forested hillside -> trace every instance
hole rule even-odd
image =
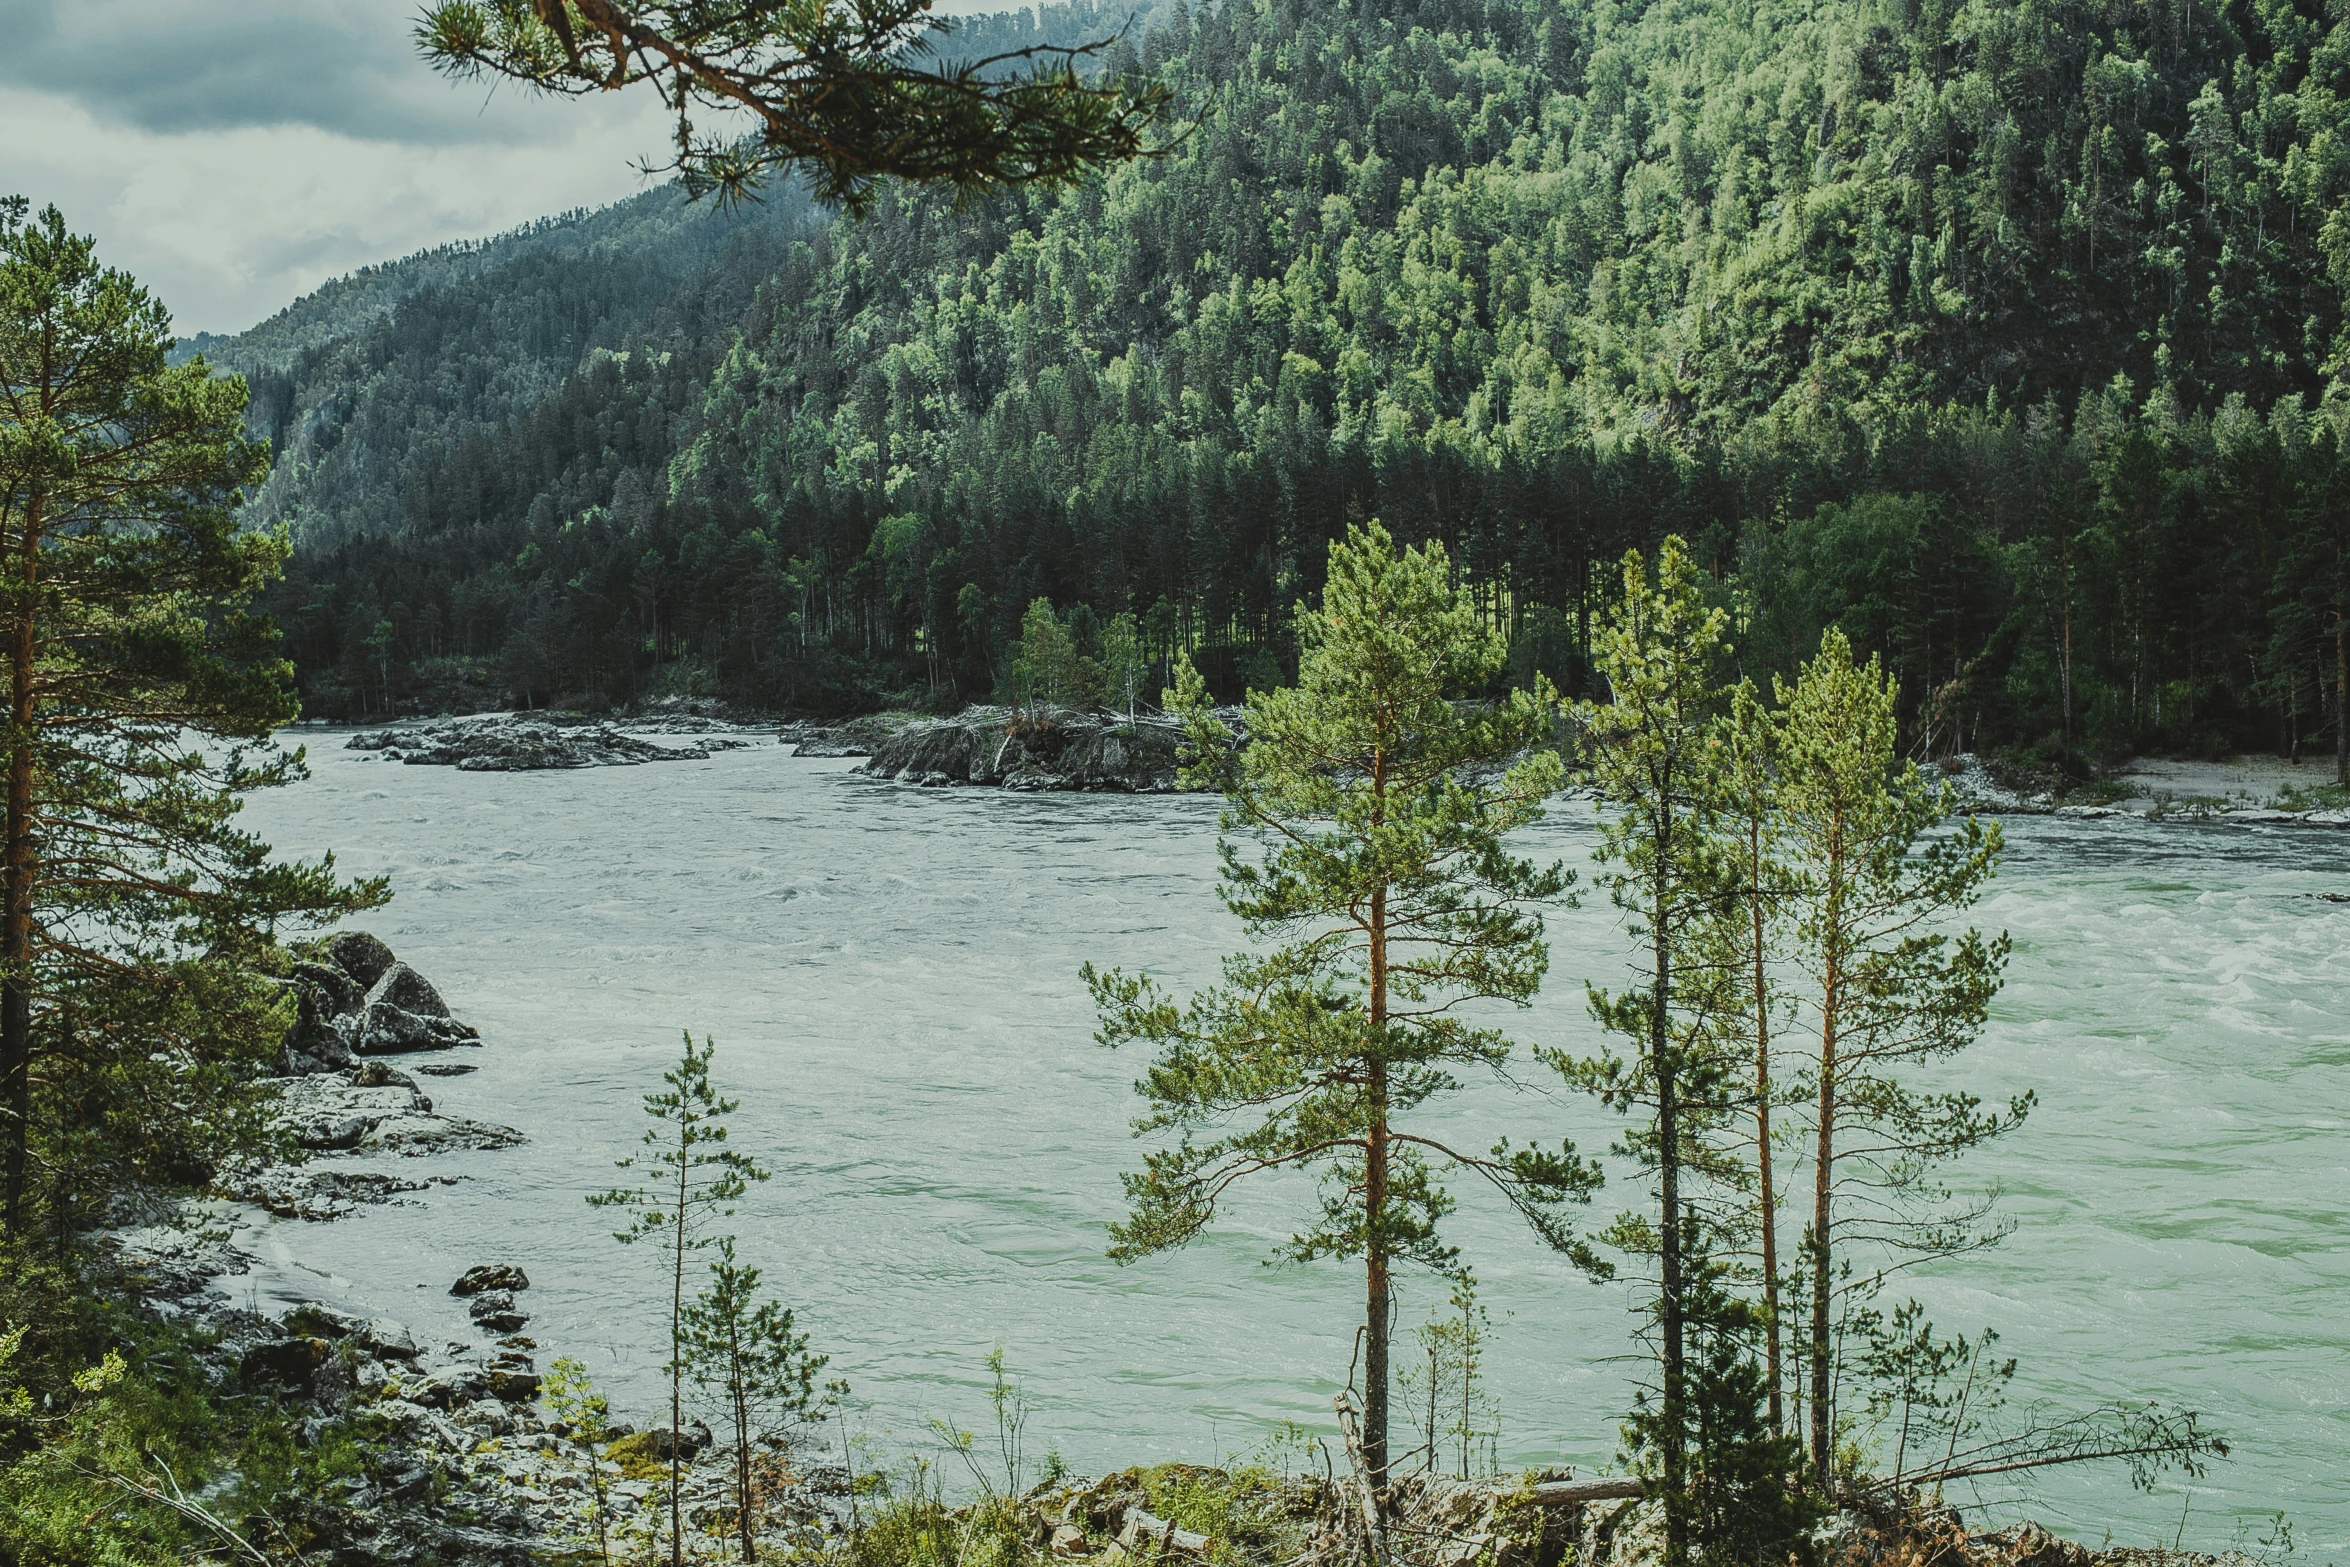
[[[475,273],[309,355],[261,515],[294,519],[302,544],[281,610],[315,711],[433,700],[456,668],[521,700],[614,701],[662,688],[821,708],[969,697],[999,686],[1026,607],[1048,597],[1081,641],[1125,610],[1160,654],[1182,641],[1216,679],[1280,662],[1288,607],[1349,517],[1446,540],[1520,653],[1572,682],[1604,566],[1621,548],[1680,530],[1741,602],[1749,664],[1781,670],[1833,619],[1900,672],[1911,739],[1939,746],[2065,738],[2086,750],[2308,743],[2333,722],[2350,590],[2350,487],[2332,417],[2350,265],[2344,41],[2318,5],[2022,0],[1849,4],[1235,0],[1157,13],[1120,45],[1111,68],[1165,73],[1184,117],[1174,149],[1079,189],[967,206],[913,193],[794,239],[782,213],[735,240],[708,239],[702,272],[674,268],[641,318],[607,304],[595,272],[552,260]],[[372,393],[374,417],[411,433],[397,466],[334,458]],[[1045,14],[1049,34],[1106,28],[1082,8]],[[434,373],[379,373],[405,352]]]

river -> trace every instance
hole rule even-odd
[[[250,1238],[265,1264],[236,1286],[262,1305],[309,1293],[400,1318],[433,1337],[475,1338],[446,1286],[473,1262],[522,1263],[541,1356],[576,1354],[641,1421],[655,1407],[662,1301],[654,1256],[616,1244],[584,1197],[611,1184],[684,1028],[714,1036],[736,1143],[774,1168],[737,1216],[743,1246],[855,1389],[853,1428],[880,1453],[924,1450],[931,1416],[968,1428],[987,1422],[985,1356],[998,1343],[1029,1400],[1029,1455],[1056,1449],[1078,1470],[1247,1451],[1284,1419],[1323,1433],[1348,1357],[1360,1275],[1336,1265],[1263,1266],[1297,1213],[1295,1189],[1251,1192],[1203,1243],[1123,1268],[1104,1259],[1142,1061],[1096,1045],[1080,962],[1143,967],[1179,986],[1205,981],[1239,933],[1214,896],[1214,803],[1198,798],[1028,795],[879,784],[772,746],[650,766],[506,775],[393,765],[314,736],[311,780],[253,801],[246,822],[279,849],[393,877],[397,900],[365,921],[486,1036],[475,1074],[426,1082],[443,1110],[521,1128],[527,1145],[436,1160],[457,1182],[329,1224],[275,1221]],[[2020,1364],[2013,1407],[2157,1399],[2203,1410],[2235,1450],[2202,1481],[2136,1494],[2119,1471],[2062,1472],[1951,1499],[2000,1521],[2027,1514],[2081,1538],[2212,1547],[2258,1539],[2281,1509],[2309,1555],[2350,1548],[2350,907],[2314,895],[2350,891],[2350,833],[2020,818],[1982,925],[2012,931],[2017,950],[1990,1028],[1954,1078],[1990,1099],[2031,1087],[2041,1103],[2024,1130],[1959,1169],[1962,1187],[2000,1186],[2017,1230],[1999,1250],[1919,1272],[1908,1285],[1946,1331],[1995,1327]],[[1626,1289],[1585,1283],[1465,1187],[1453,1231],[1482,1282],[1506,1463],[1605,1463],[1635,1377]],[[1628,953],[1601,895],[1550,918],[1554,965],[1544,998],[1512,1022],[1520,1040],[1594,1045],[1581,982],[1620,980]],[[1481,1088],[1445,1115],[1456,1135],[1570,1136],[1596,1153],[1613,1123],[1585,1100],[1542,1091],[1529,1061],[1526,1092]],[[1580,865],[1595,840],[1588,805],[1563,804],[1528,846]],[[1443,1294],[1424,1280],[1407,1289],[1401,1322],[1422,1322]],[[1621,1181],[1591,1218],[1635,1200]]]

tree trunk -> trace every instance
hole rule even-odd
[[[2335,637],[2336,643],[2336,744],[2335,753],[2337,786],[2350,787],[2350,613],[2337,617]]]
[[[1388,1078],[1383,1035],[1387,1012],[1386,897],[1383,887],[1373,894],[1370,945],[1370,1017],[1374,1055],[1367,1074],[1368,1124],[1365,1176],[1366,1305],[1365,1391],[1363,1444],[1368,1480],[1383,1512],[1386,1505],[1389,1463],[1390,1271],[1384,1232],[1384,1209],[1388,1191]]]
[[[755,1562],[754,1496],[751,1451],[750,1412],[750,1391],[745,1381],[744,1359],[740,1338],[739,1308],[731,1306],[728,1322],[730,1364],[730,1378],[736,1438],[738,1494],[738,1523],[744,1563]]]
[[[2068,743],[2074,738],[2074,717],[2072,638],[2072,624],[2069,575],[2068,580],[2065,589],[2062,617],[2062,640],[2060,654],[2060,681],[2062,690],[2063,732]]]
[[[1755,1022],[1755,1067],[1760,1240],[1763,1277],[1762,1286],[1766,1332],[1767,1416],[1774,1435],[1784,1431],[1782,1352],[1776,1244],[1776,1213],[1772,1161],[1770,1052],[1765,942],[1766,924],[1762,879],[1761,820],[1758,814],[1749,818],[1750,852],[1750,897],[1753,949],[1753,999]]]
[[[682,1567],[682,1339],[682,1291],[687,1245],[686,1223],[691,1159],[689,1134],[692,1123],[690,1113],[681,1130],[678,1193],[673,1240],[674,1263],[670,1369],[672,1412],[669,1507],[671,1526],[671,1567]]]
[[[5,1148],[0,1160],[0,1218],[11,1237],[22,1232],[30,1124],[31,1005],[33,850],[33,763],[35,606],[43,506],[37,492],[28,503],[17,565],[23,599],[10,629],[11,718],[4,853],[0,853],[0,1106],[7,1123]]]
[[[1824,1489],[1830,1481],[1832,1456],[1830,1331],[1832,1186],[1838,1033],[1841,983],[1842,848],[1840,819],[1832,820],[1827,875],[1828,908],[1822,983],[1822,1025],[1814,1183],[1811,1331],[1810,1439],[1816,1479]]]
[[[1671,1047],[1668,1015],[1672,986],[1670,886],[1673,874],[1671,857],[1674,826],[1668,764],[1661,796],[1652,918],[1654,981],[1650,1027],[1651,1066],[1656,1080],[1661,1223],[1659,1324],[1662,1340],[1661,1408],[1666,1567],[1680,1567],[1687,1559],[1685,1492],[1685,1358],[1683,1304],[1682,1216],[1678,1190],[1678,1114],[1676,1061]]]

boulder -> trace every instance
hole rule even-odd
[[[293,965],[292,972],[297,992],[303,996],[303,1017],[317,1016],[325,1020],[357,1010],[366,988],[335,964],[298,959]],[[374,942],[374,938],[360,935],[362,941]]]
[[[397,961],[388,946],[376,937],[361,931],[344,931],[331,938],[325,950],[336,966],[362,989],[372,988],[387,970]]]
[[[516,1304],[513,1294],[504,1288],[484,1291],[474,1295],[469,1302],[468,1311],[472,1319],[478,1323],[487,1318],[503,1313],[514,1312]]]
[[[326,1339],[342,1339],[355,1337],[367,1327],[367,1319],[322,1303],[310,1302],[298,1306],[288,1313],[284,1320],[286,1327],[295,1334]]]
[[[427,1017],[427,1032],[441,1046],[480,1045],[481,1037],[478,1029],[453,1018],[441,1017]]]
[[[363,1115],[342,1115],[324,1117],[295,1125],[294,1138],[299,1146],[315,1151],[341,1151],[357,1148],[374,1124],[372,1119]]]
[[[415,1360],[421,1351],[408,1329],[396,1321],[378,1318],[368,1320],[355,1335],[362,1347],[383,1359],[409,1361]]]
[[[486,1386],[491,1395],[504,1402],[511,1403],[527,1402],[536,1398],[540,1390],[540,1379],[535,1371],[504,1367],[494,1367],[486,1374]]]
[[[666,1425],[653,1428],[645,1432],[646,1444],[653,1457],[666,1463],[675,1451],[690,1460],[712,1445],[714,1438],[709,1427],[697,1418],[675,1433]]]
[[[299,1023],[289,1033],[285,1042],[287,1049],[316,1061],[321,1069],[335,1071],[347,1069],[353,1064],[354,1058],[348,1040],[340,1027],[326,1024],[304,1025]]]
[[[264,1343],[247,1350],[240,1360],[240,1375],[247,1381],[271,1381],[306,1387],[315,1375],[333,1356],[333,1346],[327,1339],[313,1336],[300,1336]]]
[[[427,1409],[451,1409],[485,1396],[488,1391],[487,1378],[480,1368],[471,1366],[455,1366],[436,1372],[406,1394],[410,1401]]]
[[[371,1059],[362,1064],[352,1079],[357,1087],[382,1087],[395,1086],[416,1089],[415,1080],[409,1075],[391,1067],[380,1059]]]
[[[364,1004],[369,1007],[391,1006],[418,1017],[430,1019],[448,1019],[451,1011],[434,986],[419,973],[404,962],[394,961],[381,974],[367,993]]]
[[[344,1020],[348,1027],[345,1037],[352,1051],[360,1055],[377,1055],[443,1048],[441,1040],[436,1037],[428,1019],[386,1003],[372,1002],[354,1019]]]
[[[476,1295],[491,1291],[518,1291],[530,1288],[528,1277],[521,1268],[510,1265],[477,1265],[467,1270],[450,1289],[450,1295],[462,1297]]]

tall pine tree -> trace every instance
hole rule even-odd
[[[273,625],[247,608],[279,572],[289,547],[283,535],[239,531],[233,507],[266,469],[267,449],[245,434],[245,382],[213,376],[201,359],[171,366],[169,313],[127,274],[99,265],[90,239],[70,233],[54,207],[31,219],[22,198],[0,203],[0,638],[8,674],[5,829],[0,838],[0,1224],[14,1235],[45,1217],[69,1237],[77,1207],[131,1181],[199,1178],[211,1162],[259,1138],[260,1080],[291,1011],[266,974],[283,963],[274,941],[282,925],[321,922],[384,899],[382,883],[340,883],[330,863],[280,863],[235,821],[242,793],[302,777],[302,757],[275,749],[270,735],[297,712]]]
[[[1197,1237],[1234,1183],[1273,1169],[1317,1169],[1323,1178],[1321,1210],[1286,1248],[1299,1261],[1338,1255],[1364,1264],[1364,1458],[1375,1491],[1387,1485],[1392,1272],[1403,1262],[1457,1274],[1457,1256],[1438,1231],[1453,1202],[1439,1177],[1448,1168],[1488,1179],[1554,1247],[1596,1261],[1561,1219],[1562,1205],[1587,1198],[1598,1176],[1572,1149],[1470,1151],[1446,1144],[1412,1113],[1459,1088],[1463,1071],[1499,1072],[1512,1048],[1505,1034],[1457,1015],[1469,1003],[1529,1003],[1548,965],[1539,908],[1566,895],[1570,874],[1510,854],[1502,838],[1538,818],[1561,773],[1549,740],[1555,697],[1545,679],[1494,704],[1460,704],[1499,671],[1506,652],[1436,545],[1399,551],[1376,521],[1330,547],[1328,584],[1319,608],[1297,607],[1301,668],[1297,687],[1249,693],[1246,746],[1235,751],[1195,669],[1183,664],[1171,704],[1187,721],[1193,757],[1186,780],[1224,790],[1223,899],[1262,946],[1226,959],[1224,981],[1180,1008],[1147,977],[1088,969],[1106,1044],[1147,1043],[1159,1053],[1138,1087],[1151,1104],[1136,1131],[1182,1134],[1126,1180],[1132,1215],[1115,1230],[1115,1256],[1126,1261]],[[1496,778],[1480,770],[1525,753]],[[1262,857],[1248,858],[1235,837],[1261,845]]]
[[[1925,1091],[1904,1080],[1905,1071],[1956,1054],[1974,1040],[2000,983],[2009,942],[1942,927],[1980,897],[2001,852],[1999,828],[1971,816],[1950,831],[1951,794],[1896,759],[1895,686],[1874,660],[1859,666],[1842,631],[1831,629],[1791,692],[1782,687],[1780,807],[1786,860],[1796,879],[1794,951],[1814,1027],[1812,1213],[1808,1236],[1808,1435],[1813,1465],[1823,1485],[1832,1476],[1835,1430],[1834,1307],[1846,1248],[1916,1257],[1957,1252],[1995,1237],[1982,1204],[1955,1203],[1935,1175],[1937,1165],[2019,1124],[2033,1102],[2026,1093],[1999,1111],[1958,1090]]]

